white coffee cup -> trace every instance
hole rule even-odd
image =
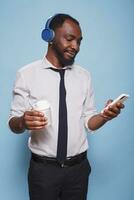
[[[48,125],[47,123],[48,127],[51,123],[51,110],[50,103],[46,100],[43,99],[38,101],[33,105],[33,109],[44,113],[44,115],[47,119],[48,121]]]

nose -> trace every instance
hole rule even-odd
[[[78,52],[80,47],[80,44],[75,40],[73,40],[71,44],[71,48]]]

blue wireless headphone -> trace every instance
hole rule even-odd
[[[47,21],[45,27],[45,28],[42,32],[42,39],[47,42],[51,42],[53,39],[55,35],[54,31],[51,29],[50,30],[50,26],[49,28],[50,24],[54,17],[58,15],[59,14],[55,14],[55,15],[50,17]]]

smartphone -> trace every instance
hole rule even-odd
[[[107,104],[109,105],[105,107],[101,112],[101,113],[105,112],[103,111],[108,108],[108,107],[113,105],[118,102],[124,103],[128,98],[130,96],[127,94],[122,94],[120,95],[109,104]]]
[[[114,101],[109,104],[109,105],[107,106],[112,105],[118,102],[124,103],[128,98],[130,96],[127,94],[121,94],[121,95],[117,97]]]

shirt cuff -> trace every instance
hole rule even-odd
[[[85,118],[85,124],[86,130],[90,133],[94,134],[96,131],[97,130],[91,130],[88,126],[88,122],[90,119],[92,117],[97,114],[99,113],[96,112],[91,115]]]

